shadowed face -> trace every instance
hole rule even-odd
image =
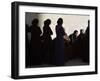
[[[39,21],[38,19],[34,19],[32,22],[32,25],[37,25]]]
[[[63,19],[61,18],[59,18],[57,22],[58,25],[62,25],[63,23]]]
[[[76,36],[78,36],[78,31],[76,29],[74,32],[75,37]]]
[[[76,32],[75,35],[78,36],[78,32]]]
[[[83,34],[84,32],[83,28],[82,30],[81,28],[80,33]]]
[[[44,21],[44,25],[48,25],[47,26],[51,24],[51,20],[49,19],[48,19]]]

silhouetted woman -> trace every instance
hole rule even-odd
[[[51,21],[52,20],[48,19],[44,21],[43,34],[42,38],[43,36],[43,58],[44,62],[48,64],[49,63],[51,62],[51,58],[52,54],[51,56],[52,50],[52,40],[51,36],[53,33],[50,27]]]
[[[42,33],[39,26],[38,25],[38,21],[39,23],[38,19],[34,19],[32,22],[31,29],[31,53],[30,57],[31,65],[36,65],[40,64],[41,60],[40,61],[41,58],[41,54],[40,56],[41,50],[41,45],[40,34]]]
[[[55,65],[64,65],[65,61],[64,54],[64,38],[63,37],[65,34],[63,26],[62,28],[63,20],[62,18],[59,18],[57,22],[56,29],[56,34],[57,38],[56,36],[55,47],[55,54],[54,59]]]
[[[84,53],[82,56],[83,61],[89,63],[89,32],[90,24],[90,20],[88,20],[88,26],[85,32],[85,37],[83,43],[83,48],[82,52]]]

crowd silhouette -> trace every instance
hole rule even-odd
[[[46,19],[44,22],[43,30],[43,34],[42,32],[39,26],[38,27],[39,20],[37,19],[33,19],[31,25],[32,26],[28,26],[26,23],[26,44],[25,42],[26,46],[26,67],[34,67],[36,65],[41,65],[46,64],[54,66],[61,66],[65,65],[67,61],[73,59],[78,58],[82,60],[84,62],[89,63],[89,26],[90,22],[88,19],[88,26],[85,32],[82,28],[80,31],[80,33],[78,36],[78,31],[76,30],[71,34],[68,36],[64,29],[63,25],[62,27],[63,21],[62,17],[61,19],[60,17],[57,21],[57,25],[55,27],[56,34],[56,38],[52,40],[51,34],[52,36],[53,34],[53,33],[51,29],[50,24],[52,23],[50,19]]]

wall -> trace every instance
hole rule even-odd
[[[12,81],[14,80],[10,78],[11,64],[11,2],[15,0],[1,0],[0,5],[0,81]],[[47,78],[31,79],[26,79],[26,81],[34,81],[32,80],[36,81],[34,80],[39,81],[48,81],[46,80],[51,81],[95,81],[93,80],[98,81],[100,80],[100,74],[96,75],[90,75],[74,76],[59,77]],[[64,4],[80,5],[96,6],[98,6],[99,9],[97,10],[100,10],[100,0],[20,0],[23,1],[38,2],[49,3]],[[100,57],[99,52],[100,54],[100,50],[98,50],[99,54],[98,52],[98,62],[100,62],[100,58],[99,60]],[[98,31],[100,31],[100,27],[99,29],[100,24],[98,22]],[[98,16],[98,21],[100,21],[100,16]],[[98,47],[100,48],[100,43],[98,43]],[[100,67],[100,63],[97,64],[99,64],[98,67],[99,69]],[[99,36],[98,41],[100,41],[100,37]],[[100,11],[98,11],[98,14],[100,14]],[[99,35],[100,33],[100,32],[98,33]]]
[[[89,15],[81,15],[83,14],[79,15],[73,14],[74,15],[70,14],[53,14],[47,13],[49,14],[45,13],[40,14],[42,13],[35,14],[37,13],[32,13],[28,12],[30,13],[26,13],[26,24],[28,24],[30,26],[33,19],[36,18],[39,20],[39,24],[38,24],[41,29],[42,30],[43,30],[44,22],[46,19],[50,19],[51,21],[51,22],[50,26],[53,32],[52,39],[54,39],[56,37],[55,28],[56,27],[58,18],[62,18],[63,20],[63,26],[65,30],[65,31],[68,35],[72,34],[75,30],[79,30],[78,31],[80,34],[80,29],[84,29],[84,31],[85,31],[88,25],[88,20],[90,19]]]

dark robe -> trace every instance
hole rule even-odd
[[[43,62],[49,64],[51,63],[52,57],[52,40],[51,36],[53,33],[50,27],[48,26],[44,26],[43,29],[43,34],[42,38],[43,42],[42,47],[42,54]]]
[[[64,30],[62,26],[58,26],[57,24],[56,29],[56,34],[57,36],[55,40],[55,54],[54,59],[55,65],[64,65],[65,61],[64,54],[65,56],[64,51],[64,38],[63,37],[65,34]]]
[[[89,25],[86,30],[85,35],[83,42],[83,48],[82,52],[84,53],[82,56],[83,61],[89,63]]]
[[[31,46],[30,50],[31,52],[30,57],[30,61],[31,65],[37,65],[41,63],[41,53],[40,55],[41,51],[41,43],[40,34],[42,33],[39,27],[37,26],[31,26],[31,41],[30,48]]]

